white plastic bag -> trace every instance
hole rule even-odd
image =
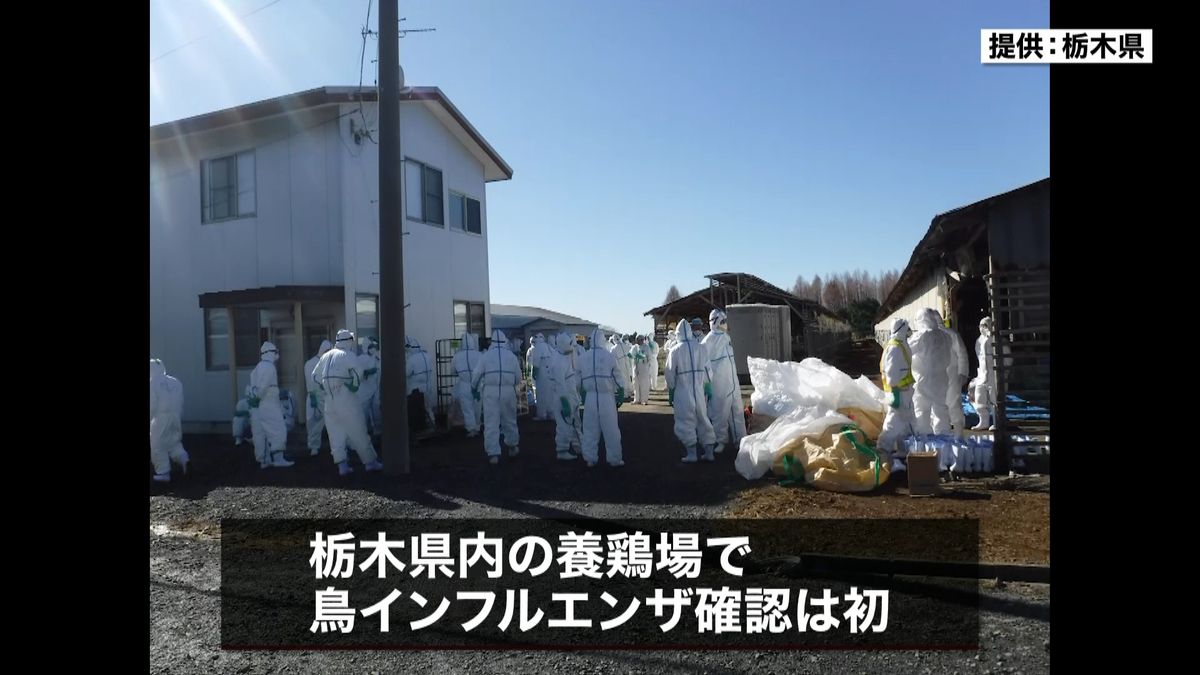
[[[743,437],[735,462],[736,471],[749,480],[760,478],[771,469],[775,456],[786,442],[805,435],[820,435],[828,426],[854,424],[853,420],[835,411],[853,408],[884,413],[887,408],[885,394],[864,376],[854,380],[838,369],[816,358],[809,358],[799,363],[748,357],[747,361],[754,390],[751,399],[754,414],[776,418],[765,431]]]
[[[885,412],[887,406],[885,394],[864,376],[854,380],[841,371],[817,358],[808,358],[799,363],[747,357],[751,380],[755,389],[750,399],[755,414],[778,417],[788,414],[797,407],[813,407],[821,405],[832,410],[850,408]]]
[[[735,460],[735,468],[746,480],[754,480],[762,477],[771,470],[776,452],[786,443],[798,437],[809,435],[818,436],[830,426],[853,424],[852,420],[825,407],[797,407],[787,414],[779,417],[763,432],[746,436],[741,440],[739,450]]]

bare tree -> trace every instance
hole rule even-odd
[[[822,302],[824,285],[820,276],[816,274],[811,283],[809,289],[808,298],[818,302]]]
[[[842,284],[835,276],[826,284],[824,289],[823,304],[829,309],[836,312],[844,308],[846,303]]]
[[[669,290],[663,303],[664,304],[670,303],[675,301],[681,298],[681,294],[675,285],[672,285]]]
[[[796,296],[803,299],[808,299],[809,287],[803,275],[798,275],[791,290],[791,293]]]

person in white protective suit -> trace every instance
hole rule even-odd
[[[889,407],[877,443],[877,448],[890,453],[901,454],[902,448],[900,441],[910,434],[915,434],[915,417],[913,403],[913,387],[915,379],[912,373],[912,355],[907,341],[912,329],[904,318],[898,318],[892,321],[890,338],[883,351],[880,367],[882,388],[887,396]]]
[[[317,355],[307,361],[304,366],[304,378],[307,391],[306,402],[306,419],[307,445],[311,456],[318,456],[325,428],[323,404],[324,404],[324,393],[313,378],[313,372],[321,357],[334,346],[327,340],[323,340],[318,350]]]
[[[623,339],[619,336],[615,335],[610,338],[609,354],[613,356],[615,365],[618,370],[620,379],[619,382],[622,392],[629,393],[632,376],[629,370],[629,361],[626,357],[627,349],[623,344]],[[622,404],[626,399],[622,398]]]
[[[150,359],[150,418],[149,423],[150,445],[150,457],[155,471],[154,480],[158,482],[170,482],[172,463],[179,465],[183,473],[186,474],[189,457],[182,444],[181,418],[184,398],[183,387],[179,380],[168,375],[161,360]]]
[[[580,400],[578,371],[576,365],[575,341],[569,333],[563,332],[551,338],[554,350],[547,362],[548,376],[558,407],[554,412],[556,429],[555,438],[556,457],[560,460],[575,460],[581,456],[581,423],[579,415]]]
[[[260,361],[250,374],[250,414],[255,456],[261,468],[294,466],[293,462],[287,460],[284,455],[287,437],[286,423],[280,401],[277,370],[275,365],[280,355],[274,344],[267,340],[260,348]]]
[[[248,400],[251,396],[250,386],[248,384],[245,388],[243,397],[236,402],[234,415],[232,421],[231,428],[235,446],[239,446],[247,437],[251,437],[250,408]]]
[[[434,384],[434,363],[419,343],[414,337],[406,335],[406,381],[409,394],[415,391],[422,392],[424,399],[424,406],[428,424],[431,429],[435,423],[434,412],[435,397]]]
[[[648,352],[651,369],[651,380],[650,391],[659,391],[658,379],[659,377],[659,356],[660,348],[656,340],[653,336],[647,336],[647,343]]]
[[[994,352],[994,338],[992,332],[993,323],[990,317],[984,317],[979,324],[980,334],[976,342],[975,349],[978,362],[977,374],[971,384],[974,390],[974,405],[979,416],[979,423],[972,429],[977,430],[994,429],[992,417],[996,400],[996,382]]]
[[[625,399],[624,383],[626,379],[620,366],[621,362],[605,344],[603,332],[597,327],[590,336],[590,347],[576,364],[579,370],[580,394],[584,409],[583,420],[582,455],[588,467],[594,467],[599,459],[599,444],[602,436],[605,446],[606,462],[610,467],[624,466],[621,439],[616,410]]]
[[[484,449],[491,464],[498,464],[500,453],[501,437],[508,450],[508,457],[516,457],[519,453],[519,435],[517,423],[517,388],[522,376],[519,360],[510,348],[503,331],[496,329],[492,334],[490,347],[483,355],[481,364],[472,377],[472,388],[479,393],[482,401],[484,424]]]
[[[696,341],[699,342],[703,339],[704,335],[702,331],[704,325],[699,317],[691,319],[691,327],[692,333]]]
[[[622,336],[621,341],[622,349],[626,359],[626,366],[629,377],[629,381],[626,390],[631,397],[636,393],[636,363],[634,353],[635,344],[626,336]]]
[[[633,347],[631,353],[633,357],[635,373],[634,402],[643,405],[649,405],[649,394],[652,382],[652,373],[650,351],[645,337],[638,338],[638,344]]]
[[[360,363],[359,371],[362,378],[362,382],[356,394],[363,408],[369,435],[378,436],[382,434],[382,422],[381,399],[379,395],[381,376],[381,359],[379,353],[379,342],[373,338],[364,337],[359,339]]]
[[[482,412],[482,408],[472,387],[473,375],[480,366],[483,355],[478,349],[478,337],[471,333],[464,333],[460,345],[451,362],[451,367],[457,377],[454,391],[454,395],[460,406],[468,438],[475,438],[479,433]]]
[[[527,352],[526,363],[530,373],[530,381],[533,385],[535,413],[534,419],[541,421],[553,419],[556,399],[553,393],[546,370],[554,349],[547,342],[543,334],[538,332],[533,339],[532,344]],[[541,400],[544,392],[546,394],[545,401]]]
[[[916,320],[916,330],[908,341],[912,356],[912,372],[915,379],[914,396],[915,431],[919,434],[949,434],[951,426],[946,394],[949,384],[947,377],[953,354],[950,335],[944,330],[939,313],[930,307],[920,311]]]
[[[700,341],[709,354],[713,393],[708,405],[709,418],[717,441],[715,453],[723,452],[727,437],[735,449],[739,447],[741,439],[746,436],[744,405],[740,385],[737,378],[734,353],[728,331],[727,317],[724,311],[713,309],[709,317],[710,332]]]
[[[676,331],[672,330],[669,332],[663,348],[666,354],[664,357],[664,387],[665,385],[665,362],[670,353],[678,343],[676,336]],[[673,402],[669,400],[669,405],[673,406]]]
[[[341,476],[345,476],[353,472],[348,459],[347,446],[352,447],[368,472],[382,470],[383,466],[379,461],[368,432],[364,410],[356,394],[363,380],[359,368],[363,364],[355,350],[355,340],[352,332],[344,329],[338,332],[333,348],[321,356],[313,370],[312,377],[315,383],[323,392],[326,429],[329,437],[332,458]]]
[[[947,371],[949,385],[947,392],[947,404],[953,434],[961,440],[964,436],[965,430],[965,417],[963,409],[962,397],[963,389],[969,379],[969,364],[968,355],[965,344],[957,331],[950,326],[950,322],[947,318],[942,321],[946,331],[951,337],[952,356]]]
[[[674,408],[674,433],[686,448],[687,455],[681,460],[686,463],[697,463],[698,446],[703,446],[703,460],[714,461],[715,433],[708,416],[707,405],[713,394],[709,353],[698,339],[687,321],[680,320],[676,328],[678,343],[668,355],[666,365],[666,380],[670,401]]]

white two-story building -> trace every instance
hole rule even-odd
[[[377,91],[373,88],[324,87],[150,127],[150,349],[185,386],[184,426],[190,431],[213,429],[227,422],[267,339],[280,349],[279,373],[281,388],[303,394],[302,366],[339,328],[350,328],[359,336],[377,336],[379,272]],[[510,179],[514,172],[437,87],[414,87],[401,89],[401,140],[404,163],[404,272],[406,329],[433,355],[435,340],[458,337],[466,329],[486,336],[490,317],[486,184]],[[403,364],[402,353],[383,353],[384,364]]]

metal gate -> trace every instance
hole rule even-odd
[[[457,339],[440,339],[435,341],[436,397],[436,410],[448,418],[457,376],[452,367],[453,356],[458,351],[461,340]]]
[[[438,412],[443,414],[445,419],[449,420],[454,388],[457,382],[457,374],[452,367],[452,360],[461,343],[460,339],[442,339],[435,341],[436,383],[436,408]],[[523,375],[518,382],[517,391],[517,403],[518,415],[524,415],[528,413],[528,407],[526,397],[526,381]],[[521,373],[525,374],[525,362],[524,355],[517,355]],[[480,351],[481,356],[485,353]]]
[[[1050,274],[1048,270],[999,272],[987,275],[992,306],[991,310],[995,339],[995,364],[997,378],[996,467],[999,472],[1031,470],[1048,461],[1050,442]]]

